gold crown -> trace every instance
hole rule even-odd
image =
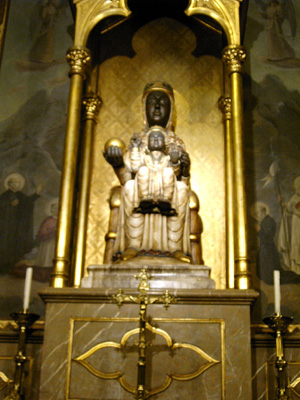
[[[157,82],[147,83],[144,89],[143,96],[144,97],[150,93],[150,92],[158,90],[167,93],[173,100],[174,98],[173,88],[167,83],[159,81],[155,81]]]

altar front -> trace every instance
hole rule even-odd
[[[147,314],[145,383],[146,390],[144,398],[163,399],[187,399],[193,397],[197,399],[252,399],[251,377],[250,307],[257,294],[250,290],[194,290],[182,289],[175,292],[176,302],[166,309],[163,304],[148,305]],[[136,398],[139,354],[138,350],[139,332],[139,305],[126,301],[120,307],[112,297],[118,293],[113,289],[78,289],[68,288],[60,289],[50,288],[42,292],[42,297],[46,304],[46,319],[40,394],[40,400],[98,399],[111,400]],[[164,292],[150,290],[149,296],[157,297],[162,296]],[[137,291],[124,290],[124,295],[137,296]]]

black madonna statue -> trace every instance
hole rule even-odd
[[[146,85],[143,95],[144,129],[140,134],[133,134],[127,149],[122,141],[115,139],[110,139],[105,146],[104,155],[106,159],[112,166],[122,185],[120,205],[115,235],[113,257],[116,263],[143,256],[164,257],[186,263],[193,262],[191,255],[191,227],[191,223],[190,204],[191,192],[189,187],[190,175],[190,159],[183,142],[174,132],[172,122],[174,107],[174,96],[172,87],[167,83],[155,82]]]

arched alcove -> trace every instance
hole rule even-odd
[[[222,116],[218,108],[218,100],[222,93],[222,61],[210,53],[216,53],[216,49],[200,56],[199,50],[205,37],[196,36],[197,30],[177,19],[161,16],[135,26],[134,17],[115,28],[116,32],[106,33],[108,38],[101,37],[99,43],[100,64],[97,82],[97,92],[103,101],[95,134],[93,152],[93,163],[88,221],[86,256],[86,266],[93,264],[101,264],[105,245],[104,238],[107,231],[109,208],[108,201],[112,187],[119,184],[112,169],[105,161],[102,152],[105,142],[112,137],[119,137],[128,143],[133,133],[141,131],[143,124],[141,101],[142,92],[146,83],[157,80],[165,81],[171,84],[175,91],[176,117],[176,133],[184,141],[191,158],[191,187],[198,195],[200,202],[200,212],[204,228],[202,240],[204,262],[212,268],[212,277],[216,280],[218,288],[224,288],[226,279],[225,220],[225,180],[224,139]],[[218,52],[221,51],[222,36],[220,28],[215,34],[219,42]],[[183,21],[191,20],[183,14]],[[110,58],[104,48],[109,48]],[[124,26],[127,33],[127,38],[123,31]],[[204,46],[209,47],[207,41]]]
[[[100,179],[95,176],[90,160],[94,151],[94,159],[101,163],[97,145],[91,144],[96,118],[95,113],[100,103],[99,95],[103,101],[99,123],[95,125],[96,135],[102,139],[112,130],[120,137],[140,128],[135,128],[141,112],[133,111],[134,121],[130,120],[128,110],[135,104],[147,82],[159,79],[171,83],[177,92],[177,103],[188,104],[193,113],[185,112],[182,134],[178,125],[178,134],[184,135],[189,130],[196,159],[200,153],[199,147],[206,147],[204,137],[198,138],[199,132],[208,132],[210,148],[200,154],[210,155],[197,170],[195,185],[204,182],[200,189],[208,192],[202,198],[210,199],[209,205],[205,211],[205,200],[201,205],[207,216],[206,223],[211,236],[207,248],[213,257],[208,256],[208,264],[218,266],[214,276],[218,287],[224,288],[226,278],[228,287],[250,288],[250,275],[248,271],[244,177],[244,167],[242,151],[243,110],[242,97],[241,64],[247,54],[240,45],[240,29],[239,20],[240,4],[237,0],[229,4],[218,0],[180,0],[174,2],[149,0],[142,3],[135,0],[100,0],[96,2],[89,0],[76,0],[76,25],[74,43],[67,56],[71,67],[71,86],[66,139],[66,154],[61,196],[61,204],[53,286],[63,285],[75,271],[74,286],[79,287],[82,274],[90,263],[99,263],[101,256],[101,230],[107,220],[106,214],[97,207],[97,197],[103,202],[103,184],[99,193],[92,184],[108,176],[102,174]],[[82,95],[89,96],[90,100],[86,103],[86,115],[82,117],[90,122],[84,124],[83,154],[80,161],[81,175],[76,178],[73,160],[77,157],[81,116],[78,112]],[[77,199],[70,194],[80,179],[77,218],[73,220],[73,210]],[[222,178],[215,179],[219,161],[222,165]],[[219,102],[223,115],[223,131],[218,110],[218,100],[223,99]],[[187,42],[188,32],[193,35],[195,41],[192,45]],[[210,169],[210,178],[204,178],[200,173]],[[219,133],[214,136],[211,132],[219,123]],[[172,21],[166,30],[162,21]],[[73,245],[70,237],[73,227],[75,240]],[[184,28],[179,32],[175,24],[179,24]],[[223,142],[218,144],[216,152],[216,141],[222,138]],[[105,117],[111,126],[105,128]],[[105,172],[105,167],[99,166],[98,171]],[[146,26],[153,29],[144,34]],[[221,219],[220,210],[226,214]],[[105,108],[109,103],[112,111]],[[232,122],[230,107],[232,101]],[[216,205],[216,198],[222,202]],[[127,127],[121,126],[124,120]],[[86,77],[85,91],[83,83]],[[106,89],[109,94],[103,96]],[[209,124],[204,120],[210,118]]]

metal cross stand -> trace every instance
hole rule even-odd
[[[113,296],[113,300],[120,306],[125,302],[132,302],[140,305],[139,318],[139,336],[138,347],[139,351],[137,383],[136,396],[135,396],[137,400],[145,400],[147,392],[145,388],[146,368],[146,356],[145,351],[147,346],[146,339],[146,324],[147,306],[154,303],[163,304],[165,308],[168,308],[171,303],[175,303],[176,301],[175,297],[170,295],[167,289],[162,296],[150,295],[148,292],[150,288],[149,280],[151,279],[151,275],[148,275],[146,268],[142,268],[140,273],[136,275],[136,279],[140,279],[140,282],[138,286],[139,294],[138,296],[125,295],[120,288],[117,294]]]

